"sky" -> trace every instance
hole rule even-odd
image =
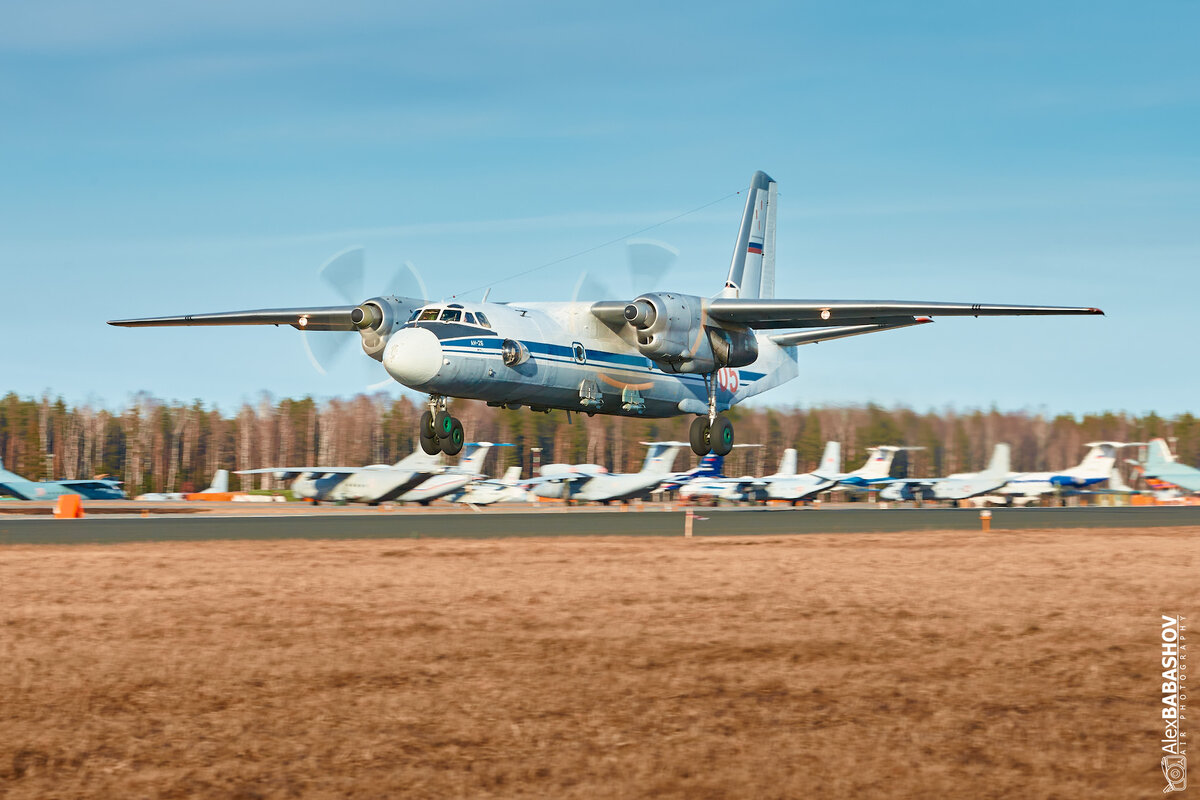
[[[1105,318],[942,319],[934,325],[800,348],[801,378],[762,396],[758,405],[877,404],[1065,412],[1196,412],[1200,393],[1194,314],[1200,294],[1200,62],[1194,55],[1200,8],[1196,3],[759,3],[740,9],[725,3],[362,2],[47,2],[5,5],[0,20],[0,390],[119,408],[136,392],[233,408],[261,397],[349,396],[387,377],[379,365],[353,350],[324,376],[311,366],[301,335],[291,328],[116,329],[108,318],[342,302],[316,276],[321,264],[349,246],[366,247],[369,294],[379,294],[398,265],[412,263],[435,300],[494,282],[492,300],[570,300],[581,273],[602,278],[619,300],[633,295],[622,241],[639,231],[680,251],[662,288],[710,296],[723,283],[750,175],[761,168],[779,182],[777,297],[897,299],[1100,306]]]

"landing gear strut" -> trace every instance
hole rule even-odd
[[[465,437],[463,427],[460,421],[450,415],[446,409],[446,401],[444,397],[431,394],[428,409],[422,413],[419,424],[420,446],[425,453],[432,455],[443,452],[450,456],[460,452],[463,446]]]
[[[731,452],[734,441],[733,425],[726,417],[717,413],[716,406],[716,384],[714,374],[705,375],[705,384],[708,395],[708,417],[701,416],[695,419],[690,430],[690,443],[694,453],[701,457],[710,453],[717,455],[724,456]]]

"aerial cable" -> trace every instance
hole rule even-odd
[[[725,195],[717,199],[669,218],[632,232],[539,265],[498,279],[492,282],[459,292],[450,297],[456,297],[484,289],[489,289],[501,283],[529,275],[541,270],[593,252],[642,234],[683,218],[741,194],[740,190]]]

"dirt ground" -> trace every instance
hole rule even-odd
[[[132,797],[1011,797],[1104,798],[1161,797],[1158,641],[1160,613],[1200,612],[1200,528],[991,534],[933,533],[706,539],[569,539],[194,543],[0,548],[0,797]]]

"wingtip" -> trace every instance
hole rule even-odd
[[[1088,311],[1089,314],[1105,316],[1105,312],[1101,309],[1097,308],[1090,308]]]

